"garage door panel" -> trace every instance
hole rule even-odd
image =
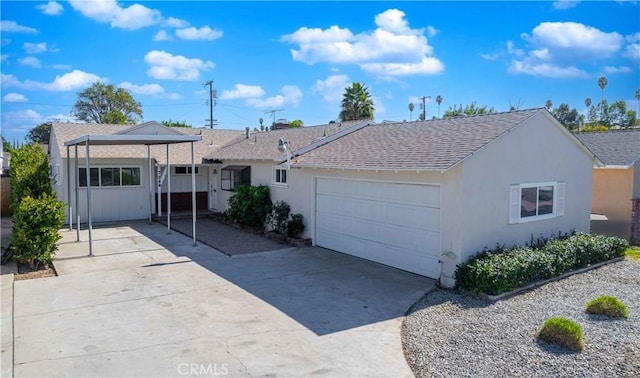
[[[392,183],[321,178],[316,181],[316,244],[331,249],[382,263],[434,278],[439,277],[440,221],[440,187],[432,185]]]

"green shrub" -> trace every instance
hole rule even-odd
[[[58,201],[52,196],[44,195],[39,198],[24,197],[13,216],[14,227],[11,241],[15,259],[19,262],[28,263],[33,268],[38,263],[49,264],[57,247],[56,242],[61,238],[59,231],[63,224],[65,215],[63,202]]]
[[[11,194],[11,200],[10,205],[11,211],[15,214],[23,198],[29,196],[37,198],[44,194],[49,195],[54,194],[49,175],[48,157],[42,148],[37,143],[31,143],[13,151],[11,157],[11,172],[10,176]]]
[[[287,224],[287,235],[292,238],[299,238],[303,231],[304,231],[305,227],[302,214],[296,213],[298,214],[293,214]]]
[[[287,227],[289,218],[290,210],[290,206],[284,201],[278,201],[273,204],[271,212],[268,217],[268,224],[273,230],[279,234],[283,235],[287,235]]]
[[[628,318],[628,309],[624,303],[614,296],[606,295],[602,295],[589,301],[586,305],[586,310],[588,313],[595,314],[604,315],[612,317],[619,317]]]
[[[553,317],[546,320],[541,329],[538,333],[537,337],[542,340],[577,351],[583,350],[585,346],[583,336],[582,330],[579,324],[569,319],[557,317]]]
[[[532,244],[536,247],[517,247],[509,250],[499,246],[494,250],[485,249],[464,264],[458,266],[455,275],[458,287],[463,290],[494,295],[500,294],[542,280],[558,276],[569,271],[588,266],[595,263],[609,260],[622,255],[628,246],[628,242],[622,238],[577,233],[569,236],[564,236]]]
[[[271,212],[272,205],[269,192],[269,187],[264,185],[254,186],[240,185],[235,188],[234,193],[228,200],[229,207],[224,214],[225,218],[234,222],[244,225],[257,228],[263,228],[268,214]]]

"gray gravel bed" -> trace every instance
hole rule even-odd
[[[402,336],[405,356],[416,377],[444,376],[449,377],[471,376],[482,377],[640,377],[640,261],[628,259],[557,281],[501,301],[491,302],[451,290],[437,290],[427,294],[413,306],[403,323]],[[555,316],[567,317],[581,324],[587,347],[583,352],[572,352],[536,339],[535,335],[546,319]],[[627,305],[630,317],[625,320],[613,320],[606,317],[587,314],[584,309],[587,301],[602,294],[615,295]]]

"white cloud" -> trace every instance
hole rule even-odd
[[[557,10],[566,10],[575,7],[581,1],[571,0],[558,0],[560,1],[555,1],[552,5],[553,8]]]
[[[71,66],[66,64],[56,64],[52,65],[52,68],[59,70],[70,70],[71,68]]]
[[[281,93],[275,96],[264,99],[258,98],[250,98],[246,100],[247,104],[255,107],[256,108],[270,108],[281,107],[286,105],[290,105],[297,106],[299,102],[303,95],[301,91],[297,86],[289,85],[282,86]]]
[[[180,95],[176,93],[166,93],[164,89],[161,85],[157,84],[151,84],[137,85],[126,81],[119,84],[119,87],[123,88],[129,91],[134,94],[156,96],[160,96],[172,99],[179,99]]]
[[[242,99],[255,98],[259,98],[263,96],[265,92],[260,86],[252,85],[247,85],[239,83],[235,85],[233,90],[224,90],[220,98],[224,100]]]
[[[184,28],[189,26],[189,23],[185,20],[180,19],[172,17],[170,17],[163,20],[162,23],[163,26],[175,28]]]
[[[121,7],[116,0],[87,1],[83,0],[70,0],[70,5],[86,17],[101,22],[110,23],[111,27],[130,30],[134,30],[157,24],[161,19],[161,15],[159,11],[148,8],[139,4],[133,4],[125,8]]]
[[[435,36],[438,32],[439,31],[432,26],[427,26],[426,31],[428,36],[431,37]]]
[[[35,68],[41,68],[41,64],[40,60],[34,57],[29,56],[18,60],[19,63],[24,66],[29,66]]]
[[[640,43],[634,43],[627,46],[626,47],[623,53],[623,57],[627,58],[633,61],[640,63]]]
[[[584,24],[572,22],[543,22],[534,28],[530,34],[526,33],[520,35],[527,43],[530,50],[526,51],[515,48],[512,43],[508,41],[508,54],[514,57],[508,69],[509,73],[520,74],[525,74],[542,77],[559,78],[584,78],[588,76],[586,72],[577,65],[583,62],[591,62],[611,57],[620,51],[623,40],[622,36],[615,32],[608,33]]]
[[[513,61],[511,65],[508,69],[509,73],[522,74],[526,74],[539,77],[560,78],[585,78],[589,75],[584,71],[574,66],[566,67],[562,67],[547,63],[540,63],[532,64],[520,61]]]
[[[176,30],[176,34],[180,39],[189,40],[214,40],[222,37],[224,32],[212,29],[208,26],[204,26],[200,28],[190,27]]]
[[[28,33],[33,34],[37,33],[37,29],[29,27],[20,25],[14,21],[4,20],[0,22],[0,32],[7,33],[7,32],[24,33]]]
[[[17,93],[13,93],[13,92],[5,95],[2,99],[4,102],[17,103],[21,103],[28,102],[28,100],[24,95]]]
[[[27,80],[21,83],[13,75],[7,75],[7,85],[20,87],[29,90],[63,91],[71,91],[86,88],[96,82],[101,82],[106,81],[106,78],[102,78],[97,75],[79,70],[74,70],[70,72],[62,75],[57,75],[55,79],[50,83],[46,83],[29,80]],[[3,75],[3,85],[5,80],[5,75]]]
[[[604,68],[604,72],[608,74],[614,74],[623,73],[621,74],[629,73],[633,72],[632,68],[627,66],[614,67],[610,66],[605,66]]]
[[[429,45],[424,33],[433,34],[437,31],[432,27],[428,27],[426,31],[422,29],[411,29],[405,17],[405,13],[396,9],[390,9],[377,15],[375,21],[377,27],[374,31],[355,34],[348,29],[334,25],[327,29],[311,28],[303,27],[291,34],[285,35],[281,38],[282,41],[298,45],[298,49],[291,49],[291,53],[294,60],[312,64],[320,62],[346,64],[355,64],[375,74],[386,76],[403,75],[419,75],[440,73],[444,70],[444,66],[437,58],[433,57],[433,48]],[[382,72],[383,66],[392,68],[391,72]]]
[[[155,34],[153,38],[153,41],[165,41],[172,40],[171,36],[164,30],[161,30]]]
[[[385,114],[387,109],[382,100],[379,96],[372,95],[371,99],[374,105],[375,115],[380,115]]]
[[[27,42],[23,44],[23,49],[29,54],[36,54],[48,51],[54,52],[59,51],[55,48],[52,48],[48,47],[46,42],[38,43],[31,43]]]
[[[0,74],[0,85],[3,87],[19,86],[21,84],[17,78],[14,75],[10,74]]]
[[[350,80],[348,76],[344,74],[339,74],[337,75],[332,75],[328,77],[324,80],[317,80],[315,84],[311,89],[315,93],[321,94],[325,102],[332,103],[336,103],[340,102],[343,96],[346,87],[350,85]]]
[[[36,8],[42,12],[43,14],[50,15],[59,15],[63,13],[64,9],[61,4],[60,4],[55,1],[50,1],[47,3],[36,6]]]
[[[0,61],[5,61],[8,57],[8,55],[6,54],[1,54],[0,57]]]
[[[625,38],[628,42],[632,43],[636,42],[640,42],[640,32],[637,32],[626,36]]]
[[[164,51],[159,51],[156,50],[148,52],[145,56],[145,60],[150,67],[147,72],[148,75],[156,79],[179,80],[191,81],[192,80],[198,80],[201,71],[207,71],[211,69],[215,66],[213,62],[209,61],[203,61],[197,58],[192,59],[179,55],[173,55]]]

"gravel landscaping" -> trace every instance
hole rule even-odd
[[[402,334],[405,356],[416,377],[449,376],[493,377],[497,376],[524,377],[576,376],[587,377],[640,377],[640,261],[628,259],[557,281],[507,299],[491,302],[451,290],[437,290],[427,294],[412,307],[403,323]],[[581,352],[572,352],[536,339],[535,335],[546,319],[554,316],[566,317],[580,323],[585,337],[586,349]],[[604,294],[616,296],[628,306],[629,319],[622,320],[587,314],[584,309],[587,301]]]

